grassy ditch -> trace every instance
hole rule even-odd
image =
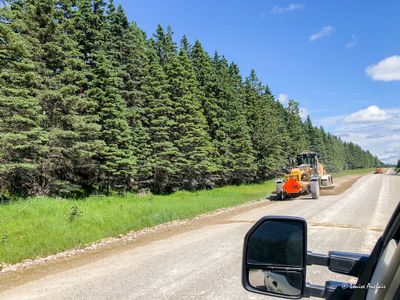
[[[114,236],[175,220],[184,219],[225,207],[233,206],[257,199],[262,199],[274,189],[274,180],[259,184],[231,186],[193,192],[182,191],[169,195],[148,195],[128,194],[124,197],[118,196],[93,196],[83,200],[65,200],[54,198],[33,198],[17,201],[7,204],[0,205],[0,263],[16,263],[29,258],[43,257],[69,249],[86,245],[106,237]]]

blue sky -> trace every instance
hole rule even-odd
[[[319,1],[234,1],[155,0],[137,1],[120,0],[115,2],[123,5],[131,22],[135,21],[150,37],[154,32],[157,24],[172,26],[177,42],[185,34],[192,43],[198,38],[208,52],[212,54],[216,50],[240,66],[242,76],[246,76],[253,67],[262,81],[269,85],[275,96],[285,103],[289,97],[295,99],[300,103],[303,115],[309,114],[316,125],[322,125],[329,131],[340,136],[345,140],[355,142],[376,154],[385,162],[395,162],[400,155],[400,20],[398,16],[400,9],[400,1],[347,1],[343,0]]]

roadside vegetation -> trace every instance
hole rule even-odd
[[[69,249],[86,245],[104,238],[114,236],[179,219],[185,219],[221,208],[238,205],[253,200],[263,200],[275,187],[274,181],[270,180],[264,183],[238,186],[230,186],[193,192],[180,191],[170,195],[153,195],[127,194],[123,196],[93,196],[80,200],[65,200],[58,198],[30,198],[1,205],[0,214],[0,263],[16,263],[29,258],[42,257]]]
[[[175,220],[180,220],[189,218],[221,208],[230,207],[254,200],[262,200],[275,189],[274,179],[264,183],[222,187],[211,190],[204,190],[192,192],[186,191],[180,191],[170,195],[136,194],[129,193],[124,196],[91,196],[85,199],[76,200],[46,197],[35,197],[13,201],[7,204],[0,205],[0,263],[16,263],[29,258],[43,257],[69,249],[81,247],[105,238],[119,235]],[[374,169],[355,169],[332,174],[335,177],[370,173]]]
[[[198,40],[192,43],[183,35],[178,47],[171,28],[158,26],[154,34],[146,36],[136,23],[129,22],[122,6],[116,7],[112,1],[84,0],[70,1],[34,0],[4,1],[0,2],[0,201],[6,202],[14,196],[37,196],[84,197],[91,194],[110,194],[114,191],[124,192],[149,191],[159,194],[173,193],[178,190],[199,190],[218,186],[262,182],[277,175],[289,156],[309,149],[318,152],[329,171],[340,171],[346,166],[350,168],[372,167],[379,163],[377,157],[353,143],[344,141],[314,125],[309,117],[302,121],[298,102],[290,100],[284,105],[277,100],[267,84],[261,82],[254,69],[244,78],[237,65],[216,52],[210,55]]]

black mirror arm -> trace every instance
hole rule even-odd
[[[307,253],[307,265],[315,265],[328,266],[330,271],[351,276],[358,277],[366,265],[369,255],[363,254],[343,252],[332,251],[328,253],[328,255],[313,253],[309,251]]]
[[[329,263],[330,259],[328,255],[322,254],[314,253],[310,251],[307,251],[307,265],[316,265],[325,266],[329,266]]]
[[[312,284],[307,282],[305,288],[303,296],[305,298],[315,297],[320,298],[324,298],[325,290],[325,286]]]
[[[345,300],[350,299],[353,291],[349,288],[345,288],[350,285],[342,282],[332,281],[327,281],[325,286],[311,284],[307,282],[305,289],[303,297],[305,298],[314,297],[326,299],[331,300]]]

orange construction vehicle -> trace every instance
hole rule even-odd
[[[321,188],[333,188],[333,179],[331,175],[326,173],[323,165],[319,161],[319,154],[314,152],[304,152],[297,155],[295,159],[290,159],[291,163],[287,174],[282,178],[276,180],[276,193],[277,199],[282,200],[286,198],[290,198],[299,196],[303,194],[311,194],[312,199],[318,199],[319,197]]]
[[[383,169],[380,167],[376,167],[374,173],[377,174],[383,174]]]

